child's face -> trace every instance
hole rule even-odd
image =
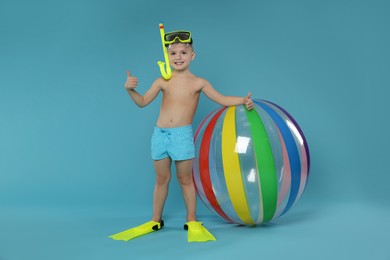
[[[170,63],[170,64],[174,69],[179,71],[188,69],[190,63],[194,58],[195,54],[191,45],[187,44],[180,43],[176,44],[171,44],[168,48],[168,52]]]

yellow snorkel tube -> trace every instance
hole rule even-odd
[[[163,49],[165,62],[159,61],[158,62],[158,66],[159,66],[162,77],[166,80],[168,80],[171,78],[172,74],[167,49],[165,45],[164,34],[165,36],[164,27],[162,23],[159,24],[161,38],[162,46]]]

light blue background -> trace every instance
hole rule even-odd
[[[390,195],[388,162],[390,142],[388,136],[390,126],[387,115],[390,80],[389,2],[377,0],[291,1],[200,1],[82,0],[54,1],[0,0],[0,259],[153,259],[179,256],[184,259],[209,259],[216,256],[309,259],[390,259],[389,240]],[[217,243],[189,244],[181,228],[185,220],[185,208],[176,179],[172,180],[165,213],[166,230],[125,243],[109,240],[108,235],[150,219],[154,174],[150,154],[149,141],[158,113],[160,98],[142,110],[133,104],[123,87],[127,69],[140,80],[138,91],[144,93],[159,74],[157,61],[163,59],[158,25],[161,21],[168,30],[187,29],[193,33],[196,58],[191,67],[194,74],[207,78],[222,94],[245,96],[250,90],[254,97],[275,102],[291,113],[301,126],[309,143],[312,165],[308,186],[300,202],[283,218],[270,225],[253,228],[241,228],[223,223],[199,202],[198,215],[216,236]],[[202,96],[194,122],[194,128],[210,112],[219,106]]]

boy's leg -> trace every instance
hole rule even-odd
[[[196,221],[196,193],[195,186],[193,181],[192,172],[192,159],[188,160],[176,161],[176,167],[177,177],[182,189],[183,196],[187,210],[187,221]]]
[[[153,216],[152,220],[157,222],[161,222],[164,205],[168,194],[168,187],[171,177],[171,163],[172,161],[170,157],[154,161],[154,165],[156,174],[156,180],[153,199]]]

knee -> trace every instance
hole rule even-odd
[[[180,175],[179,173],[178,177],[178,181],[181,186],[184,186],[193,185],[193,181],[192,174],[186,175],[188,174],[184,174]]]
[[[156,184],[160,186],[164,185],[168,185],[170,181],[170,176],[158,175],[156,177]]]

